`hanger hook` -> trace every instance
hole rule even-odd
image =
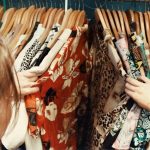
[[[80,0],[78,0],[78,10],[80,10]]]
[[[64,8],[63,5],[63,4],[62,0],[60,0],[61,6],[60,8]]]
[[[119,6],[120,6],[119,0],[118,1],[118,6],[117,10],[120,10]]]
[[[111,0],[112,9],[113,11],[113,0]]]
[[[48,8],[48,4],[47,0],[45,0],[46,4],[47,9]]]
[[[74,0],[73,4],[74,3],[73,9],[74,8],[76,11],[76,0]],[[71,7],[73,6],[71,6],[69,0],[68,2],[68,6],[69,8],[69,4]]]
[[[53,8],[53,4],[52,0],[50,0],[51,4],[52,9]]]
[[[82,0],[82,9],[85,10],[85,7],[84,0]]]
[[[146,10],[146,0],[145,1],[145,12]]]
[[[98,8],[97,1],[98,0],[94,0],[96,8]]]
[[[40,0],[38,1],[39,3],[39,7],[42,8],[41,3],[41,1]]]
[[[40,1],[41,0],[37,0],[38,7],[41,8]]]
[[[13,7],[13,1],[11,0],[11,7]]]
[[[41,6],[42,7],[44,7],[44,0],[43,2],[40,0]]]

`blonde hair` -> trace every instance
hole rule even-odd
[[[19,101],[20,97],[18,94],[17,90],[16,83],[14,75],[13,66],[13,61],[10,54],[9,50],[5,44],[5,43],[1,37],[0,39],[0,119],[3,123],[2,124],[4,125],[0,125],[0,138],[3,135],[9,122],[11,115],[11,104],[13,100],[14,102],[14,104],[17,105]]]

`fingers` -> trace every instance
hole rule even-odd
[[[138,87],[142,85],[143,84],[145,84],[137,80],[130,77],[128,77],[127,79],[126,77],[126,82],[134,86]]]
[[[22,88],[35,87],[40,84],[36,82],[26,82],[24,83],[20,83],[20,84]]]
[[[34,87],[30,88],[26,88],[22,89],[21,94],[25,96],[26,95],[33,94],[39,91],[39,88],[37,87]]]
[[[128,89],[125,89],[126,94],[128,94],[128,96],[133,97],[134,93],[134,92]]]
[[[139,78],[138,76],[138,79],[146,83],[150,83],[150,79],[148,79],[148,78],[144,76],[140,76]]]
[[[129,83],[126,83],[125,86],[126,89],[129,90],[133,92],[137,90],[137,86],[135,86]]]
[[[125,89],[126,94],[132,98],[134,100],[138,102],[137,99],[137,93],[127,89]]]
[[[24,76],[28,78],[36,77],[38,76],[34,73],[30,72],[27,70],[28,71],[24,71]]]

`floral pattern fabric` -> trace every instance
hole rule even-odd
[[[77,28],[77,33],[76,37],[69,37],[69,38],[63,47],[56,56],[49,68],[47,72],[45,72],[39,80],[40,86],[40,92],[36,94],[28,96],[26,99],[26,106],[28,111],[29,119],[29,130],[30,134],[34,137],[41,136],[43,144],[44,149],[77,150],[77,134],[76,130],[77,126],[77,109],[80,105],[80,103],[87,100],[88,90],[88,72],[91,68],[90,66],[91,58],[89,55],[87,48],[86,39],[85,33],[81,33],[80,28]],[[87,64],[90,67],[86,68]]]

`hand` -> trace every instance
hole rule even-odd
[[[129,77],[126,79],[125,90],[126,93],[137,102],[137,104],[143,108],[148,109],[146,110],[150,110],[150,79],[149,79],[146,77],[142,76],[138,78],[140,81],[134,79]],[[141,81],[143,82],[140,82]]]
[[[21,96],[23,96],[35,93],[39,91],[39,88],[37,87],[38,83],[36,82],[38,78],[36,74],[34,73],[32,73],[27,70],[28,71],[19,72],[18,71],[17,76],[19,83],[20,84],[17,84],[18,93],[20,94],[21,92]]]

